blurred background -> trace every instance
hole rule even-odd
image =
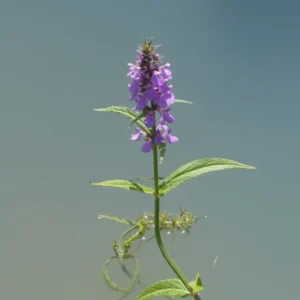
[[[130,141],[131,132],[126,119],[114,114],[95,112],[91,109],[116,105],[130,106],[127,75],[129,62],[135,63],[137,46],[145,38],[154,37],[154,44],[162,44],[158,51],[171,66],[175,97],[192,101],[195,105],[175,104],[172,110],[176,120],[171,130],[181,141],[169,147],[166,157],[160,168],[160,176],[165,176],[182,164],[198,158],[224,157],[257,167],[256,171],[236,170],[210,173],[179,187],[162,199],[162,209],[178,215],[180,205],[198,216],[208,215],[199,221],[189,234],[164,235],[167,246],[191,281],[197,272],[201,274],[205,288],[201,296],[202,300],[298,299],[300,257],[299,178],[300,122],[299,81],[300,59],[300,4],[296,1],[225,1],[215,0],[172,1],[30,0],[0,0],[0,134],[1,146],[0,167],[0,298],[4,300],[45,300],[59,299],[70,300],[117,299],[118,294],[105,285],[101,272],[104,263],[112,253],[111,244],[128,226],[96,218],[98,213],[121,216],[135,219],[139,213],[154,210],[151,196],[116,189],[91,187],[88,181],[98,182],[108,179],[130,179],[152,175],[152,157],[139,151],[142,143]],[[141,279],[147,283],[174,276],[153,240],[135,252],[141,261]],[[112,267],[113,279],[123,285],[126,277],[115,263]],[[217,255],[218,259],[214,269],[212,264]],[[138,290],[126,299],[133,299]]]

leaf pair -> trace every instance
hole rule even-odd
[[[219,158],[206,158],[193,161],[182,166],[178,168],[167,177],[159,182],[159,195],[163,196],[181,184],[187,181],[209,172],[224,170],[236,168],[245,169],[255,169],[255,167],[249,166],[232,160]],[[107,186],[120,188],[139,192],[149,194],[154,194],[153,188],[147,186],[133,181],[125,180],[108,180],[103,182],[95,183],[90,183],[94,186]]]

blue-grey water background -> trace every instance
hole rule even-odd
[[[199,221],[189,236],[176,234],[172,243],[170,236],[165,236],[167,246],[189,278],[200,272],[205,286],[202,296],[204,300],[299,299],[300,240],[299,195],[300,105],[299,98],[300,8],[296,1],[158,1],[0,0],[0,138],[1,142],[0,171],[0,298],[4,300],[71,300],[117,299],[117,294],[109,289],[102,280],[101,269],[105,260],[112,254],[111,243],[127,226],[95,218],[98,213],[135,218],[140,212],[153,210],[152,197],[116,189],[91,187],[88,183],[117,178],[131,179],[152,174],[151,156],[140,152],[141,143],[131,142],[127,119],[108,113],[96,113],[91,109],[116,105],[130,105],[128,87],[128,62],[136,62],[136,46],[146,37],[155,37],[154,44],[163,44],[159,51],[172,66],[174,91],[177,98],[193,101],[196,105],[175,104],[173,110],[176,121],[172,127],[180,142],[169,147],[159,175],[164,176],[183,163],[203,157],[225,157],[256,166],[256,171],[234,170],[208,174],[179,187],[162,199],[162,208],[177,214],[181,205],[199,216],[208,215],[207,219]],[[153,241],[136,252],[141,260],[141,278],[148,283],[175,276],[161,257],[156,245]],[[125,275],[113,268],[115,279],[122,283]],[[219,257],[216,266],[212,267],[215,256]]]

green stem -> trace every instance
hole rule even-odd
[[[126,248],[125,251],[122,247],[122,242],[124,237],[129,233],[139,226],[137,225],[135,225],[131,227],[124,232],[123,232],[118,241],[117,245],[119,260],[121,267],[124,265],[124,256],[126,253]]]
[[[173,258],[171,256],[166,249],[163,243],[160,232],[160,222],[159,218],[160,214],[160,205],[159,190],[158,179],[159,181],[158,172],[158,156],[157,145],[153,144],[153,162],[154,176],[155,206],[154,215],[155,235],[157,243],[162,254],[165,259],[169,265],[172,269],[188,290],[192,293],[191,286],[190,288],[188,280],[186,277],[177,265]],[[199,300],[201,298],[197,295],[193,295],[194,299]]]

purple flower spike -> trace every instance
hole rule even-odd
[[[137,50],[138,55],[136,64],[128,63],[129,71],[127,75],[131,78],[131,82],[128,86],[130,91],[130,100],[135,101],[134,111],[142,111],[147,113],[144,119],[144,123],[147,128],[156,128],[155,133],[147,133],[138,128],[136,128],[137,133],[131,136],[131,140],[137,140],[144,139],[144,143],[142,147],[142,152],[150,152],[153,148],[153,144],[170,143],[176,143],[179,139],[175,136],[171,135],[171,130],[164,123],[174,123],[174,118],[170,113],[170,107],[175,101],[175,97],[171,90],[173,85],[168,85],[168,81],[172,79],[172,74],[169,62],[161,66],[161,56],[156,51],[156,47],[152,47],[152,41],[148,42],[144,41],[142,45]],[[156,112],[160,113],[161,118],[158,124],[156,124],[155,114]]]

